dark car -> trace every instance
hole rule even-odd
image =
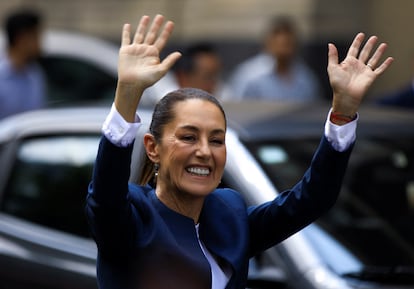
[[[249,288],[319,288],[414,288],[414,248],[412,223],[414,181],[413,160],[414,117],[411,112],[366,107],[361,109],[356,143],[340,198],[334,208],[316,222],[283,242],[251,260],[249,279]],[[83,211],[87,187],[90,180],[100,135],[100,127],[110,108],[60,108],[25,113],[3,120],[0,124],[0,162],[3,168],[0,174],[0,269],[0,288],[96,288],[95,272],[96,246],[90,237]],[[221,185],[231,187],[241,192],[250,205],[272,200],[278,192],[293,185],[302,176],[323,133],[323,126],[329,107],[325,104],[313,107],[303,107],[250,103],[236,105],[224,103],[230,123],[226,138],[228,150],[227,163]],[[144,124],[137,133],[139,138],[146,131],[151,115],[151,110],[141,109],[139,113]],[[134,150],[131,181],[140,173],[135,166],[143,145],[137,141]]]
[[[295,288],[414,288],[414,116],[412,111],[397,110],[375,107],[363,107],[360,112],[356,142],[340,197],[334,208],[316,222],[274,249],[279,252],[287,269],[288,280],[295,280],[291,285]],[[323,124],[327,115],[327,106],[321,105],[316,107],[287,107],[280,109],[278,115],[273,115],[271,107],[268,113],[251,114],[250,119],[245,121],[246,117],[239,113],[233,114],[237,129],[239,138],[263,169],[276,189],[280,191],[293,186],[302,175],[307,167],[323,132]]]
[[[0,126],[0,161],[2,168],[0,176],[0,288],[96,288],[95,274],[96,247],[89,235],[84,216],[83,205],[97,148],[99,130],[104,117],[104,109],[94,110],[63,109],[46,111],[29,112],[3,120]]]

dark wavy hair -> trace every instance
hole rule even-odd
[[[218,107],[223,114],[226,124],[227,125],[225,112],[221,104],[215,97],[203,90],[195,88],[182,88],[171,92],[164,96],[155,106],[152,116],[152,120],[148,131],[153,135],[156,142],[159,143],[162,137],[164,127],[175,118],[175,109],[178,103],[191,99],[201,99],[212,103]],[[143,166],[141,176],[137,182],[141,185],[149,184],[154,186],[154,181],[153,179],[155,171],[154,164],[146,155]]]

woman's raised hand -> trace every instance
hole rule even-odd
[[[140,21],[132,41],[131,38],[131,25],[126,23],[123,27],[121,46],[119,51],[118,72],[118,80],[115,104],[118,110],[127,121],[133,121],[135,117],[135,113],[141,97],[144,90],[155,83],[167,73],[167,72],[182,55],[178,52],[174,52],[170,54],[164,59],[160,61],[160,52],[165,46],[174,28],[174,23],[168,20],[164,25],[164,17],[157,14],[150,25],[150,16],[143,16]]]
[[[354,39],[349,49],[345,59],[339,63],[338,58],[338,53],[337,49],[333,44],[329,44],[328,59],[328,67],[327,67],[330,83],[333,90],[333,100],[332,107],[334,112],[348,116],[354,116],[358,110],[360,104],[363,98],[377,77],[383,73],[393,62],[393,57],[388,57],[381,64],[380,61],[387,47],[386,43],[381,43],[373,53],[373,49],[379,39],[375,36],[371,36],[361,49],[362,43],[365,37],[364,33],[358,33]]]

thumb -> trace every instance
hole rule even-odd
[[[335,45],[331,43],[328,43],[328,69],[329,71],[329,67],[333,66],[338,64],[338,51]]]
[[[174,52],[170,54],[159,64],[161,65],[161,69],[166,73],[176,62],[181,56],[181,53],[179,52]]]

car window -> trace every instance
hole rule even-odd
[[[414,265],[414,230],[412,229],[414,221],[414,149],[412,145],[414,139],[400,138],[367,138],[359,137],[351,157],[339,199],[333,208],[316,222],[322,228],[345,247],[364,264],[373,266]],[[248,146],[270,177],[275,186],[281,191],[292,187],[303,175],[311,160],[313,153],[318,145],[319,139],[297,139],[262,143],[250,143]],[[321,246],[319,250],[326,250]]]
[[[6,186],[4,198],[2,202],[1,210],[7,213],[35,223],[82,236],[89,236],[84,211],[84,205],[88,184],[91,178],[92,168],[96,155],[99,140],[99,136],[55,136],[51,137],[36,138],[24,140],[19,147],[11,176]]]
[[[40,63],[45,73],[47,83],[48,105],[65,105],[74,103],[91,102],[106,100],[112,100],[115,93],[116,81],[115,76],[109,74],[102,69],[90,63],[78,59],[61,56],[49,56],[41,59]]]

